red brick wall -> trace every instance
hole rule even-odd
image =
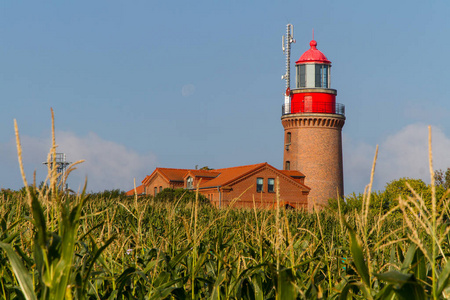
[[[221,193],[221,206],[224,207],[229,205],[236,199],[237,199],[233,206],[234,207],[244,207],[253,208],[253,198],[255,201],[255,205],[261,208],[274,207],[276,203],[276,193],[267,191],[268,178],[274,178],[276,182],[277,176],[279,176],[280,184],[280,201],[283,203],[288,203],[297,208],[307,207],[307,190],[303,190],[301,186],[287,179],[269,167],[266,167],[256,173],[241,180],[229,186],[230,189],[224,188]],[[212,203],[216,206],[219,206],[219,193],[216,188],[214,189],[205,189],[200,191],[204,196],[212,195],[213,199]],[[263,192],[259,193],[256,190],[256,180],[259,177],[264,179]],[[275,192],[276,190],[276,183],[275,184]]]
[[[162,189],[173,187],[167,182],[168,181],[159,174],[157,172],[153,177],[148,184],[144,185],[144,190],[145,194],[154,196],[154,188],[157,187],[157,193],[159,193],[160,189],[160,187],[162,187]]]
[[[299,171],[306,175],[305,184],[312,189],[308,197],[310,209],[313,201],[320,205],[326,205],[329,198],[336,198],[337,194],[344,195],[343,178],[342,145],[341,131],[345,121],[345,117],[339,115],[321,114],[295,114],[282,117],[282,123],[285,130],[284,158],[283,165],[285,168],[285,162],[290,160],[290,169]],[[288,146],[290,150],[286,150],[287,137],[287,133],[291,133],[291,142]]]
[[[170,184],[170,188],[176,189],[179,188],[183,188],[185,187],[185,183],[183,182],[171,182]]]

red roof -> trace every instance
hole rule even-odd
[[[188,171],[184,174],[183,178],[185,178],[189,175],[196,176],[194,177],[212,178],[216,177],[221,173],[216,170],[185,170]]]
[[[182,169],[162,168],[156,168],[152,174],[145,177],[142,183],[145,184],[153,177],[155,173],[159,173],[167,182],[173,181],[178,182],[183,182],[184,180],[184,176],[188,170],[189,169]]]
[[[304,174],[296,170],[278,170],[282,173],[287,176],[294,177],[303,177],[304,179],[305,175]]]
[[[136,186],[136,191],[137,195],[144,194],[144,187],[145,186],[141,185],[137,187]],[[126,196],[133,196],[135,194],[135,190],[133,189],[125,193]]]
[[[220,169],[208,170],[184,169],[156,168],[154,172],[142,181],[143,185],[147,184],[149,180],[153,177],[155,173],[159,173],[163,177],[169,182],[177,181],[182,183],[188,174],[192,175],[196,177],[211,178],[211,179],[201,183],[200,188],[222,187],[232,183],[237,180],[256,171],[262,167],[267,166],[279,172],[283,175],[299,183],[308,188],[297,179],[305,176],[301,172],[297,171],[278,170],[267,163],[256,164],[234,167]]]
[[[317,44],[318,43],[314,40],[313,39],[310,43],[310,49],[303,53],[303,54],[296,63],[296,64],[305,63],[319,62],[320,63],[331,64],[331,63],[321,51],[316,48]]]
[[[259,168],[267,164],[268,163],[262,163],[258,164],[242,166],[220,169],[216,169],[213,171],[220,173],[217,177],[202,184],[201,184],[200,188],[204,187],[208,187],[223,186],[238,178],[239,178]]]
[[[170,181],[184,181],[183,178],[187,171],[186,169],[179,169],[161,168],[157,168],[161,174],[161,175],[165,177]]]

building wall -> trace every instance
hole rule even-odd
[[[210,188],[208,189],[200,189],[199,192],[201,194],[208,198],[213,205],[217,207],[219,207],[220,198],[221,194],[223,199],[223,192],[219,192],[217,188]]]
[[[237,182],[227,187],[222,188],[220,194],[215,187],[215,189],[208,189],[200,190],[201,193],[207,197],[211,197],[214,205],[219,207],[219,198],[221,197],[220,206],[225,207],[230,205],[235,200],[233,207],[242,208],[242,207],[253,208],[255,203],[256,207],[261,208],[273,208],[276,204],[276,182],[277,176],[279,176],[280,184],[280,200],[282,204],[289,204],[297,208],[307,207],[307,203],[308,191],[297,184],[287,179],[272,169],[270,168],[264,168],[256,173]],[[268,178],[274,178],[275,180],[274,192],[268,192]],[[263,178],[263,192],[257,192],[257,178]]]
[[[169,187],[175,189],[180,188],[184,188],[185,184],[185,182],[171,182],[169,186],[171,186]]]
[[[295,114],[282,116],[282,123],[285,129],[284,161],[283,164],[286,169],[286,161],[290,161],[290,169],[299,171],[306,175],[305,184],[312,189],[308,197],[309,203],[309,207],[311,210],[313,201],[320,205],[326,205],[329,199],[344,195],[343,175],[342,144],[341,131],[345,121],[345,117],[333,114]],[[287,146],[287,134],[291,133],[291,143]]]
[[[185,183],[181,182],[169,182],[163,177],[160,174],[156,173],[153,177],[148,183],[144,185],[144,192],[145,194],[155,196],[155,187],[157,188],[157,192],[156,194],[160,192],[160,189],[171,188],[183,188]]]

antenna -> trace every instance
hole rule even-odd
[[[290,47],[291,43],[295,43],[296,42],[294,38],[293,37],[293,25],[288,23],[286,29],[286,33],[285,37],[283,34],[282,43],[282,47],[283,51],[286,55],[286,73],[280,78],[286,80],[286,91],[290,89]]]

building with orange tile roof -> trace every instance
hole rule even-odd
[[[198,189],[200,193],[209,199],[214,206],[219,207],[224,207],[232,205],[234,207],[246,207],[251,208],[255,206],[259,208],[270,208],[277,204],[276,193],[277,183],[277,179],[279,183],[280,204],[287,205],[296,208],[307,208],[307,199],[310,189],[304,183],[305,176],[298,171],[286,171],[277,169],[267,163],[258,164],[211,170],[182,169],[156,168],[153,173],[145,178],[139,188],[145,194],[155,196],[165,188],[184,188],[194,190]],[[134,189],[126,193],[134,195]]]

